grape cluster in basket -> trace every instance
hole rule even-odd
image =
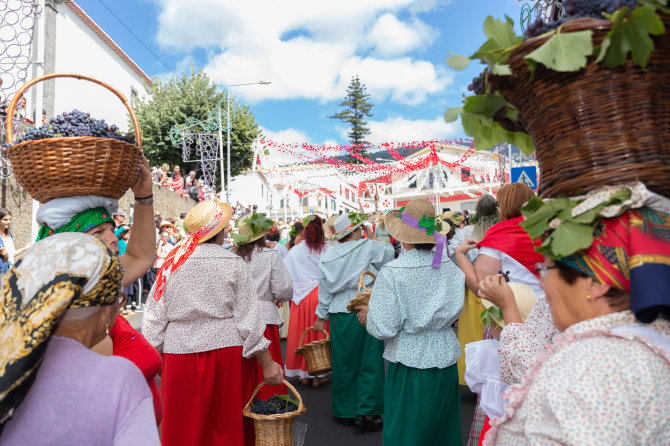
[[[288,396],[279,397],[276,395],[265,401],[254,398],[254,403],[251,409],[251,413],[262,415],[269,415],[285,413],[296,411],[298,407],[293,400],[289,400]]]
[[[135,143],[135,135],[132,133],[122,133],[116,125],[109,125],[103,119],[99,120],[91,117],[90,114],[75,109],[71,113],[65,112],[51,119],[46,123],[38,128],[32,128],[27,130],[16,142],[20,142],[30,140],[35,140],[58,137],[82,137],[87,136],[116,139],[133,144]]]
[[[624,7],[632,8],[638,5],[638,0],[563,0],[562,4],[566,15],[558,20],[546,23],[539,16],[535,22],[531,23],[523,35],[527,38],[534,37],[546,33],[555,29],[567,21],[578,18],[587,17],[603,18],[602,14],[606,13],[610,14]]]

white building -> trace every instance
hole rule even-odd
[[[33,78],[48,73],[74,73],[92,77],[108,84],[132,102],[135,98],[145,96],[145,86],[150,88],[153,82],[143,71],[73,0],[40,0],[43,6],[42,13],[38,16],[33,42]],[[42,109],[48,118],[75,109],[91,113],[94,118],[103,119],[110,124],[117,124],[122,131],[128,129],[129,120],[127,110],[119,99],[111,92],[99,85],[76,79],[61,78],[38,83],[28,93],[28,117],[41,121]]]
[[[263,174],[258,171],[255,172],[249,171],[245,174],[241,174],[233,178],[230,183],[230,203],[233,207],[238,201],[244,207],[251,205],[257,205],[257,212],[269,214],[276,205],[274,199],[279,197],[278,193],[269,183]]]

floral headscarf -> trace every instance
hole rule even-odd
[[[41,225],[36,241],[39,241],[53,234],[69,232],[79,232],[84,233],[97,226],[104,223],[114,223],[113,219],[110,213],[105,208],[100,207],[89,209],[75,215],[69,222],[57,229],[52,229],[45,224]]]
[[[40,366],[50,338],[56,328],[61,317],[69,309],[116,304],[121,288],[123,269],[118,258],[105,244],[94,237],[78,233],[65,233],[52,236],[33,245],[2,278],[0,284],[0,380],[0,424],[8,420],[29,391]]]

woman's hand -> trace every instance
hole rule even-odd
[[[360,311],[357,314],[357,316],[359,321],[362,325],[367,326],[367,317],[369,310],[369,306],[367,305],[361,305],[356,307],[355,308]]]
[[[313,329],[318,332],[323,332],[326,321],[326,320],[319,318],[318,318],[314,324]]]
[[[478,242],[474,239],[465,239],[458,247],[456,250],[456,254],[466,255],[470,250],[476,248],[476,246]]]
[[[134,196],[147,197],[152,195],[153,180],[149,166],[148,160],[143,154],[140,161],[140,174],[137,181],[131,188]]]
[[[494,275],[489,275],[479,282],[479,290],[478,294],[480,298],[485,299],[489,301],[503,310],[507,307],[516,306],[513,292],[502,274],[496,274]]]
[[[271,385],[278,385],[282,384],[284,374],[283,371],[283,367],[274,361],[271,361],[262,367],[263,376],[266,384]]]

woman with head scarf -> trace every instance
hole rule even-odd
[[[266,329],[249,265],[240,257],[223,248],[224,230],[233,214],[229,204],[206,201],[195,206],[183,221],[189,236],[171,251],[158,273],[147,302],[142,331],[148,340],[164,356],[161,386],[164,408],[163,424],[161,429],[162,445],[168,446],[223,444],[233,446],[254,445],[253,422],[242,417],[242,411],[258,381],[264,378],[266,383],[274,385],[282,384],[282,366],[273,361],[269,349],[270,342],[263,336]],[[254,357],[262,368],[263,377],[258,377]]]
[[[484,444],[554,445],[563,444],[650,445],[668,444],[670,385],[670,274],[670,201],[636,186],[632,191],[631,199],[622,204],[604,206],[616,188],[595,191],[573,209],[572,218],[597,214],[591,246],[580,250],[563,245],[561,249],[573,253],[560,255],[550,250],[538,267],[542,277],[541,281],[554,323],[563,333],[555,336],[546,352],[538,357],[523,381],[508,390],[504,417],[491,421],[492,428],[484,437]],[[514,303],[502,281],[495,303],[502,308]],[[545,241],[559,230],[565,222],[553,222],[539,237]]]
[[[69,444],[106,445],[159,444],[150,391],[136,366],[124,358],[102,356],[90,351],[91,347],[101,341],[109,330],[118,309],[123,269],[117,256],[97,238],[82,234],[59,234],[35,244],[2,279],[2,296],[0,300],[0,338],[3,344],[0,359],[0,418],[2,432],[0,445],[46,445]]]
[[[320,385],[322,380],[326,381],[325,377],[319,378],[309,375],[306,362],[304,356],[298,355],[295,352],[305,331],[314,326],[317,318],[315,311],[318,303],[319,287],[319,261],[329,248],[324,239],[324,233],[322,219],[312,214],[305,218],[302,223],[295,223],[294,230],[299,224],[304,230],[296,237],[305,238],[302,242],[294,246],[284,260],[286,266],[293,279],[293,296],[290,302],[289,331],[287,338],[285,364],[287,377],[298,377],[303,385],[311,384],[316,387]],[[308,344],[317,340],[325,339],[325,334],[310,330],[305,334],[303,344]]]
[[[293,296],[293,280],[285,265],[279,252],[266,246],[266,235],[275,227],[273,221],[259,214],[253,214],[238,221],[239,234],[232,234],[237,245],[232,251],[245,260],[249,266],[254,284],[254,296],[258,297],[262,321],[266,327],[264,335],[270,342],[270,352],[274,361],[280,364],[284,363],[281,350],[279,331],[284,322],[277,307],[281,304],[287,302]],[[261,399],[266,400],[275,394],[284,395],[288,393],[286,386],[264,386],[258,394]]]
[[[335,233],[333,237],[337,242],[321,259],[319,266],[318,305],[315,312],[318,317],[314,330],[321,331],[328,320],[330,324],[331,335],[332,395],[332,412],[338,421],[346,425],[355,424],[365,430],[381,430],[384,405],[384,381],[383,342],[370,336],[359,323],[355,314],[348,311],[347,306],[357,293],[361,274],[367,270],[377,275],[382,266],[394,259],[394,250],[390,244],[373,240],[372,228],[368,225],[362,226],[366,221],[366,214],[346,213],[339,216],[334,223]],[[366,275],[367,286],[372,282],[371,277]],[[368,239],[362,238],[362,228]]]
[[[388,213],[385,218],[386,227],[391,236],[403,243],[405,254],[381,267],[370,298],[369,308],[362,306],[358,318],[366,325],[368,334],[387,342],[383,357],[389,362],[385,382],[383,442],[384,446],[407,445],[461,445],[461,421],[459,388],[456,361],[460,354],[459,344],[451,327],[463,307],[464,275],[445,253],[446,237],[440,234],[440,223],[435,216],[434,206],[427,199],[412,199],[403,209]]]

